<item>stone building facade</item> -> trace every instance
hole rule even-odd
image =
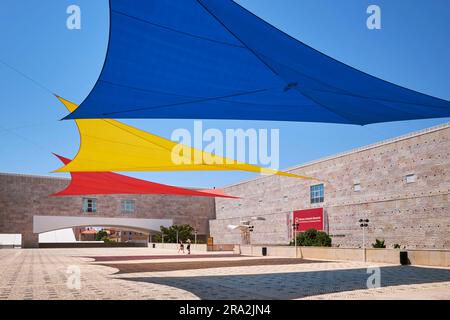
[[[293,168],[287,171],[318,178],[322,182],[277,176],[267,176],[225,187],[225,193],[242,197],[237,199],[158,195],[113,195],[87,197],[97,199],[97,213],[83,212],[83,196],[52,197],[48,195],[66,188],[69,179],[12,174],[0,174],[0,233],[21,233],[23,247],[37,247],[39,234],[33,233],[33,224],[35,216],[94,217],[129,219],[172,219],[174,224],[188,223],[198,230],[199,237],[211,234],[215,244],[241,243],[246,238],[237,230],[230,230],[226,227],[231,224],[235,225],[254,216],[264,217],[266,221],[253,221],[254,229],[249,240],[254,244],[287,244],[292,238],[292,211],[313,208],[324,208],[325,229],[332,237],[334,246],[347,247],[362,247],[362,232],[358,220],[362,218],[370,219],[366,244],[370,245],[377,239],[384,239],[388,247],[398,244],[411,249],[418,248],[450,248],[450,123],[333,156]],[[323,183],[324,193],[323,202],[311,204],[309,187]],[[124,212],[121,205],[123,200],[133,200],[136,208],[131,212]]]
[[[0,173],[0,233],[17,234],[22,234],[22,247],[36,247],[38,243],[38,234],[33,233],[33,217],[37,216],[90,217],[119,218],[124,221],[123,227],[127,227],[127,219],[172,219],[174,224],[189,224],[197,229],[199,236],[205,236],[209,234],[209,220],[215,217],[214,198],[185,196],[157,195],[111,195],[83,197],[79,196],[50,196],[48,195],[64,189],[69,183],[69,179],[36,176]],[[96,199],[97,212],[83,212],[83,198],[91,198]],[[130,212],[125,212],[122,207],[122,200],[132,200],[134,204],[134,210]],[[150,232],[159,230],[146,230]]]
[[[324,191],[324,202],[312,204],[310,200],[310,186],[321,182],[277,176],[267,176],[229,186],[224,189],[226,193],[242,197],[241,199],[216,199],[216,219],[210,222],[210,229],[215,243],[241,243],[242,235],[240,231],[227,229],[227,225],[236,225],[252,216],[263,216],[266,221],[253,221],[254,230],[251,234],[251,243],[256,244],[287,244],[292,237],[291,214],[293,210],[324,207],[325,230],[332,236],[333,245],[343,247],[361,247],[363,234],[358,220],[365,217],[370,221],[366,233],[366,243],[369,247],[376,239],[384,239],[388,248],[396,244],[409,248],[424,248],[433,249],[450,248],[450,124],[446,124],[326,158],[287,170],[293,173],[315,177],[323,181]]]

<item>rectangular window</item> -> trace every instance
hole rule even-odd
[[[324,185],[322,184],[318,184],[320,185],[316,185],[310,186],[310,196],[311,202],[312,204],[316,203],[320,203],[324,202]]]
[[[359,183],[355,183],[357,184],[354,184],[354,191],[356,192],[360,192],[361,190],[361,185]]]
[[[97,199],[93,198],[83,198],[83,212],[97,212]]]
[[[135,201],[133,200],[122,200],[121,204],[122,208],[122,212],[131,213],[135,211]]]
[[[416,182],[416,175],[414,174],[409,174],[407,175],[406,176],[406,183],[412,183]]]

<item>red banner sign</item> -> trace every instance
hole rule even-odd
[[[298,210],[294,211],[293,214],[294,223],[298,223],[296,231],[298,232],[302,232],[312,228],[322,232],[324,229],[323,208],[313,208],[315,209]]]

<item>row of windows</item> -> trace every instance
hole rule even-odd
[[[320,203],[324,202],[324,184],[319,184],[310,186],[310,200],[311,204]],[[97,212],[97,199],[93,198],[83,198],[83,212]],[[135,200],[121,200],[121,206],[122,212],[131,213],[135,211]],[[406,183],[412,183],[416,182],[416,174],[410,174],[406,176]],[[361,191],[361,183],[355,183],[353,187],[354,191],[357,192]]]
[[[97,199],[95,198],[83,198],[82,207],[83,212],[89,213],[93,213],[97,212]],[[135,212],[135,201],[133,200],[122,200],[121,203],[121,208],[122,212],[131,213]]]
[[[409,174],[405,176],[405,180],[404,181],[408,184],[416,182],[416,175],[414,174]],[[359,183],[355,183],[353,186],[354,191],[357,192],[361,191],[361,184]]]
[[[310,200],[311,204],[324,202],[324,185],[322,184],[318,184],[320,185],[316,185],[310,186]],[[416,182],[416,175],[414,174],[409,174],[405,176],[405,180],[407,184]],[[361,191],[361,184],[356,182],[353,186],[354,191],[357,192]]]

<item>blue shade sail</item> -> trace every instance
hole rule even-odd
[[[67,119],[96,118],[179,118],[267,120],[341,123],[362,125],[371,123],[428,118],[450,117],[450,102],[413,91],[371,76],[337,61],[317,51],[277,29],[230,0],[110,0],[110,35],[108,51],[100,77],[88,97]]]

